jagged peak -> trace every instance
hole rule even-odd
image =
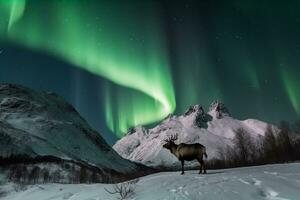
[[[222,101],[218,100],[216,100],[212,102],[209,108],[209,113],[214,116],[212,117],[218,118],[222,118],[224,116],[230,116],[229,112],[225,105]]]
[[[193,106],[190,106],[186,112],[185,111],[184,116],[187,116],[192,114],[193,113],[201,114],[204,113],[204,110],[202,106],[198,104],[197,104]]]
[[[129,128],[127,134],[125,135],[131,135],[137,132],[143,133],[145,136],[148,132],[148,129],[144,128],[146,127],[140,126],[137,126]]]

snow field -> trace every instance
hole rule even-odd
[[[280,164],[218,170],[209,170],[207,175],[199,175],[197,171],[187,171],[185,175],[180,175],[180,172],[164,172],[151,175],[140,178],[136,186],[135,194],[129,199],[140,200],[199,200],[203,199],[208,200],[273,200],[300,200],[300,163],[291,163],[289,164]],[[118,195],[112,195],[106,192],[104,188],[112,190],[113,185],[109,184],[79,184],[75,185],[69,184],[49,184],[28,186],[26,190],[17,192],[13,191],[12,183],[2,186],[10,193],[5,197],[0,197],[1,200],[87,200],[111,200],[118,199]]]

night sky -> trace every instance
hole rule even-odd
[[[51,0],[47,1],[29,0],[0,0],[0,83],[16,83],[40,90],[54,91],[70,102],[89,123],[111,144],[115,141],[117,137],[122,137],[129,127],[141,124],[145,125],[155,123],[171,113],[182,114],[190,105],[201,104],[207,109],[210,103],[217,99],[223,101],[233,116],[240,119],[255,118],[276,124],[279,120],[295,121],[300,115],[300,78],[300,1],[243,0],[229,1],[231,0],[163,1],[153,0],[133,1]]]

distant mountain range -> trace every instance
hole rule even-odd
[[[219,154],[219,149],[224,149],[227,145],[232,146],[232,140],[237,129],[241,128],[247,131],[254,137],[258,137],[263,136],[268,124],[264,122],[255,119],[239,120],[234,118],[230,115],[228,110],[222,102],[216,101],[211,104],[208,112],[205,112],[202,106],[198,105],[191,106],[183,115],[178,116],[170,115],[159,124],[153,128],[149,129],[139,126],[131,129],[126,136],[119,140],[113,147],[120,155],[124,158],[150,166],[172,166],[179,163],[176,157],[172,155],[169,151],[163,148],[164,141],[169,135],[178,134],[178,139],[177,143],[200,143],[206,146],[209,159],[218,158]]]

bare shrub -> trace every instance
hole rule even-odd
[[[245,130],[241,128],[236,130],[234,139],[233,140],[235,147],[235,151],[238,152],[239,159],[241,163],[240,164],[244,165],[252,162],[255,158],[255,151],[254,153],[255,147],[253,139],[249,133]]]
[[[21,183],[15,183],[13,186],[14,191],[17,192],[23,191],[27,190],[28,186],[28,185],[23,182],[19,182]]]
[[[126,182],[114,185],[112,191],[108,190],[109,189],[103,188],[110,194],[119,194],[118,199],[124,200],[134,195],[136,187],[136,183],[140,180],[138,179],[134,179],[136,180],[133,180]]]
[[[7,192],[2,190],[0,187],[0,198],[3,197],[5,197],[7,194]]]
[[[61,171],[59,170],[57,170],[53,172],[50,176],[52,180],[52,182],[56,183],[60,183],[60,182],[62,178]]]
[[[268,126],[266,130],[265,135],[263,140],[264,156],[265,157],[264,160],[268,163],[274,162],[279,156],[278,154],[277,143],[276,137],[273,128],[270,126]]]
[[[7,176],[8,180],[13,182],[20,183],[24,183],[28,181],[28,174],[29,174],[26,166],[24,165],[18,165],[11,167],[11,168]]]
[[[3,190],[2,185],[4,184],[0,179],[0,198],[3,197],[5,197],[7,193],[7,191]]]
[[[43,183],[48,183],[50,179],[50,177],[49,170],[45,169],[44,168],[41,172],[41,176],[42,176]]]
[[[28,181],[28,182],[34,184],[38,183],[41,169],[39,168],[41,167],[36,166],[35,167],[34,166],[29,174]]]
[[[83,167],[80,168],[79,177],[79,181],[80,183],[84,183],[88,182],[88,174],[85,168]]]
[[[296,152],[293,148],[292,142],[290,136],[289,136],[291,131],[290,130],[289,124],[286,122],[281,122],[280,126],[280,130],[277,137],[277,143],[281,162],[286,162],[292,160],[294,160],[296,156]]]

